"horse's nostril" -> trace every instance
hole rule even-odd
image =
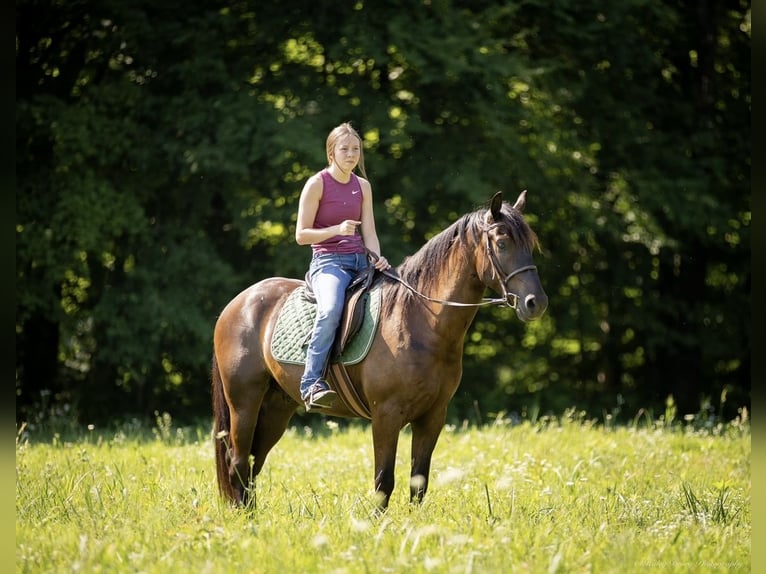
[[[527,309],[532,310],[536,307],[536,299],[534,295],[530,294],[525,297],[525,298],[524,302]]]

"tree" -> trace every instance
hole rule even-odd
[[[552,304],[543,322],[522,326],[503,309],[481,311],[467,342],[463,384],[452,407],[455,418],[473,416],[475,403],[484,412],[582,407],[597,414],[620,403],[627,412],[660,407],[671,392],[685,411],[705,403],[749,404],[750,2],[628,2],[608,7],[594,2],[459,2],[322,4],[291,0],[277,4],[248,2],[59,2],[24,0],[17,4],[17,418],[36,418],[42,396],[73,405],[81,421],[173,409],[175,416],[206,414],[212,327],[219,308],[250,282],[273,275],[302,276],[310,255],[292,241],[298,197],[305,177],[324,165],[324,137],[332,126],[350,119],[364,136],[366,160],[374,188],[380,239],[389,261],[401,260],[460,215],[479,206],[500,188],[510,200],[522,189],[529,189],[528,217],[545,246],[537,261]]]

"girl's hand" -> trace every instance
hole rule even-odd
[[[338,225],[338,234],[346,236],[349,235],[354,235],[358,226],[361,225],[361,221],[353,220],[346,220]]]
[[[374,266],[377,270],[382,271],[389,269],[390,269],[391,265],[388,262],[385,257],[381,256],[380,255],[376,261],[375,259]]]

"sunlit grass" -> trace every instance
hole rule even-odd
[[[564,417],[513,426],[504,423],[485,428],[445,429],[435,452],[429,492],[421,506],[409,505],[409,435],[404,429],[398,454],[397,485],[387,513],[375,516],[371,433],[367,425],[340,429],[330,420],[322,433],[292,428],[272,452],[258,481],[255,509],[235,510],[218,499],[211,440],[205,431],[187,432],[173,428],[171,419],[160,419],[151,439],[118,432],[111,436],[85,431],[80,438],[38,442],[22,433],[16,445],[16,572],[253,572],[257,573],[330,572],[749,572],[751,525],[750,433],[748,425],[727,425],[714,431],[656,426],[608,428]]]

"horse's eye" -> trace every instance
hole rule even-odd
[[[500,240],[497,242],[497,246],[500,251],[505,251],[507,246],[505,240]]]

